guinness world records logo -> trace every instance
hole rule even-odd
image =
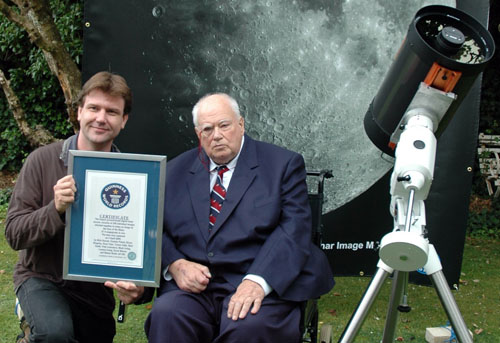
[[[124,185],[117,183],[112,183],[107,185],[102,189],[101,194],[101,199],[105,206],[112,209],[119,209],[124,207],[128,204],[130,197],[129,191]]]

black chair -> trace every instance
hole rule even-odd
[[[308,171],[307,175],[315,178],[317,184],[317,188],[316,192],[309,192],[308,196],[312,214],[312,242],[319,247],[320,247],[322,236],[322,229],[323,229],[321,221],[324,198],[324,179],[333,177],[331,170],[322,170],[320,171]],[[301,326],[302,338],[301,342],[311,342],[316,343],[318,340],[318,308],[317,303],[318,299],[311,299],[303,304]],[[320,330],[320,343],[328,343],[332,342],[332,325],[323,325]]]

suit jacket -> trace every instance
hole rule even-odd
[[[208,266],[213,278],[222,279],[236,288],[246,274],[255,274],[264,278],[281,300],[302,301],[319,296],[329,291],[334,285],[331,269],[323,252],[311,243],[311,215],[307,192],[305,164],[302,156],[274,145],[254,140],[245,134],[245,141],[230,183],[222,209],[213,228],[209,234],[210,179],[208,170],[209,160],[204,152],[194,149],[181,154],[167,164],[162,261],[164,267],[181,258]],[[162,284],[158,294],[177,287],[174,280]]]

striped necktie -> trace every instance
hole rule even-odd
[[[217,176],[216,181],[212,190],[210,198],[210,204],[209,227],[209,232],[215,224],[216,218],[222,208],[222,204],[225,199],[226,194],[226,190],[224,187],[222,182],[224,173],[229,170],[226,166],[218,166],[217,169]]]

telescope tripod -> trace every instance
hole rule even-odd
[[[409,28],[405,41],[397,53],[397,57],[383,83],[379,93],[373,100],[363,122],[371,140],[383,151],[395,157],[395,163],[391,179],[391,213],[394,218],[394,230],[381,239],[377,271],[338,342],[349,342],[353,341],[384,281],[390,274],[394,273],[392,292],[383,337],[383,343],[393,342],[398,310],[404,312],[410,310],[405,301],[409,272],[422,269],[430,277],[459,341],[463,343],[472,342],[472,338],[460,313],[446,281],[438,255],[433,245],[426,238],[427,234],[424,201],[428,196],[433,179],[437,140],[435,133],[442,133],[468,91],[480,69],[494,53],[495,45],[487,30],[473,18],[460,11],[442,6],[429,6],[419,11]],[[471,64],[464,59],[462,53],[470,43],[465,41],[473,36],[475,43],[480,43],[483,54],[478,64]],[[431,27],[441,27],[435,31]],[[415,88],[415,95],[410,96]],[[431,31],[437,34],[430,35]],[[458,60],[456,54],[461,56]]]
[[[433,177],[437,140],[434,133],[442,117],[456,97],[454,93],[447,93],[432,87],[422,82],[402,119],[391,137],[391,142],[395,144],[395,164],[391,179],[391,198],[390,211],[394,219],[393,231],[385,235],[381,240],[379,254],[380,259],[374,276],[338,342],[344,343],[353,341],[369,311],[385,280],[390,274],[394,273],[391,295],[382,342],[393,343],[398,312],[407,312],[411,309],[407,305],[406,292],[409,272],[422,269],[430,277],[456,335],[461,343],[472,343],[472,338],[461,315],[442,271],[442,266],[435,248],[426,237],[427,233],[424,201],[429,193]]]
[[[380,259],[377,265],[377,270],[349,322],[339,340],[341,343],[353,342],[363,323],[374,301],[379,293],[384,282],[390,274],[394,273],[392,284],[391,294],[382,342],[387,343],[394,342],[395,331],[398,317],[398,311],[405,312],[409,311],[406,301],[406,291],[409,273],[406,271],[395,270],[387,265]],[[460,343],[473,343],[472,338],[463,319],[443,273],[440,261],[434,246],[430,243],[428,261],[424,268],[427,274],[430,278],[439,297],[442,305],[455,332]]]

